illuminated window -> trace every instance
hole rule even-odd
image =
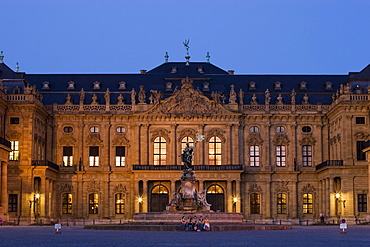
[[[115,213],[118,214],[124,214],[125,212],[125,194],[121,193],[117,193],[116,195],[115,193]]]
[[[276,165],[279,167],[285,167],[286,165],[286,147],[282,145],[278,145],[277,147],[276,145]]]
[[[305,145],[303,146],[302,147],[302,162],[303,166],[312,166],[312,146],[310,145]]]
[[[250,166],[253,167],[260,166],[260,159],[259,146],[253,145],[252,146],[251,145],[249,149],[250,151],[249,153],[250,157]]]
[[[169,193],[167,188],[164,185],[160,184],[158,185],[157,185],[153,188],[151,193],[154,194],[167,194]]]
[[[280,214],[286,214],[287,212],[287,198],[286,194],[282,193],[278,193],[277,196],[277,213]]]
[[[10,154],[9,160],[19,160],[19,141],[10,141],[11,145],[12,152],[11,150]]]
[[[358,194],[358,212],[367,212],[367,194]]]
[[[125,127],[120,127],[122,126],[118,127],[117,126],[116,131],[118,133],[124,133],[125,131]]]
[[[303,213],[306,214],[312,214],[313,212],[313,194],[309,193],[305,193],[304,195],[303,193]]]
[[[65,214],[72,214],[72,194],[70,193],[65,193],[63,194],[62,195],[62,213]]]
[[[71,146],[64,146],[63,149],[63,166],[72,166],[73,164],[73,147]]]
[[[99,166],[99,147],[97,146],[90,146],[89,149],[89,166]]]
[[[249,128],[249,132],[252,133],[258,133],[259,131],[259,127],[255,126],[253,126]]]
[[[16,194],[9,194],[8,197],[8,212],[17,212],[18,206],[18,195]]]
[[[194,142],[192,138],[187,136],[188,137],[184,137],[181,142],[181,150],[183,150],[186,146],[187,141],[189,144],[189,146],[194,146]]]
[[[260,194],[258,193],[253,193],[251,194],[250,195],[250,213],[253,214],[260,214]]]
[[[125,146],[116,146],[116,166],[125,166]]]
[[[166,140],[162,137],[157,137],[154,141],[154,153],[154,165],[166,165]]]
[[[90,128],[90,132],[93,133],[98,133],[99,132],[99,128],[95,126],[91,127]]]
[[[211,185],[207,190],[207,194],[223,194],[224,192],[221,186],[214,184],[215,185]]]
[[[208,154],[209,160],[209,165],[221,165],[221,145],[221,141],[219,137],[213,136],[209,141],[209,156]]]
[[[98,194],[94,193],[90,194],[89,195],[89,214],[98,214],[99,198]]]

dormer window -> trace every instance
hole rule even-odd
[[[172,83],[171,82],[167,82],[166,85],[165,91],[172,91]]]
[[[100,90],[100,82],[96,81],[94,82],[93,83],[93,89],[96,90]]]
[[[68,82],[68,87],[67,88],[68,90],[72,90],[75,89],[75,82],[71,81]]]
[[[274,83],[274,89],[277,90],[281,90],[281,82],[278,81]]]
[[[334,90],[333,89],[332,86],[332,82],[326,82],[325,85],[325,90],[330,91]]]
[[[125,90],[126,88],[126,82],[122,81],[120,82],[119,83],[119,88],[117,89],[121,90]]]
[[[203,85],[203,91],[209,91],[209,83],[208,82],[204,82]]]
[[[177,73],[177,67],[175,66],[173,66],[170,73]]]
[[[249,83],[249,90],[256,90],[256,82],[252,81],[250,82]]]
[[[301,90],[307,90],[307,82],[303,81],[302,82],[301,81],[299,85],[300,89]]]
[[[362,88],[358,85],[356,85],[355,89],[354,87],[355,94],[362,94]]]
[[[20,87],[17,86],[13,88],[13,94],[20,94],[21,90]]]
[[[203,68],[204,67],[199,66],[197,70],[198,70],[199,73],[203,74],[204,73]]]
[[[45,90],[49,90],[50,88],[50,83],[48,81],[44,81],[43,84],[43,85],[42,89]]]

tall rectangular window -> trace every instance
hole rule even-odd
[[[282,145],[277,145],[276,148],[276,165],[279,167],[285,167],[286,165],[286,147]]]
[[[125,166],[125,147],[123,146],[116,146],[116,166]]]
[[[8,197],[8,212],[17,212],[18,206],[18,195],[16,194],[9,194]]]
[[[361,161],[359,160],[366,160],[366,156],[364,152],[362,151],[365,147],[365,141],[357,141],[356,143],[357,159],[357,160]]]
[[[89,149],[89,166],[99,166],[99,147],[97,146],[90,146]]]
[[[154,165],[166,165],[166,142],[165,138],[161,137],[157,137],[154,141]]]
[[[260,161],[259,146],[253,145],[251,145],[249,151],[250,149],[250,165],[251,167],[255,167],[260,166]]]
[[[115,196],[115,213],[118,214],[124,214],[125,212],[125,194],[121,193],[117,193]]]
[[[73,164],[73,147],[71,146],[64,146],[63,149],[63,166],[72,166]]]
[[[209,143],[209,153],[208,158],[209,156],[209,165],[221,165],[222,155],[222,145],[220,137],[214,136],[210,138]]]
[[[282,193],[278,193],[277,196],[277,213],[280,214],[286,214],[287,212],[287,198],[286,194]]]
[[[367,212],[367,194],[358,194],[358,212]]]
[[[11,150],[9,160],[15,160],[13,161],[19,160],[19,141],[10,141],[11,145],[12,152]]]
[[[356,117],[356,118],[355,121],[356,119],[356,124],[365,124],[365,117]]]
[[[260,194],[258,193],[253,193],[251,194],[250,195],[250,213],[253,214],[260,214]]]
[[[312,214],[313,212],[313,194],[309,193],[305,193],[304,195],[303,193],[303,213],[306,214]]]
[[[305,145],[303,146],[302,147],[302,162],[303,166],[307,167],[308,166],[312,166],[312,146],[310,145]]]
[[[63,194],[62,195],[62,213],[65,214],[72,214],[72,194],[70,193],[65,193]]]
[[[99,198],[98,194],[94,193],[90,194],[89,195],[89,214],[98,214]]]

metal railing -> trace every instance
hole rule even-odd
[[[0,137],[0,144],[1,144],[9,148],[11,148],[11,142],[6,139],[2,137]]]
[[[59,171],[59,166],[56,164],[50,161],[46,160],[32,160],[32,166],[46,166]]]
[[[236,170],[243,170],[243,166],[241,165],[194,165],[192,170],[199,171],[217,171]],[[182,170],[184,169],[184,165],[133,165],[133,170]]]
[[[325,161],[321,163],[316,166],[316,170],[318,170],[325,167],[339,166],[343,166],[344,164],[343,165],[343,160],[329,160]]]

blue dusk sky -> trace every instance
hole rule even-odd
[[[169,53],[169,61],[178,62],[185,61],[185,49],[182,42],[186,39],[190,39],[190,61],[199,62],[206,61],[206,52],[210,52],[212,63],[226,70],[235,70],[236,74],[346,74],[351,71],[359,71],[370,63],[370,0],[189,0],[185,1],[173,0],[0,0],[1,19],[0,40],[0,51],[4,51],[4,62],[14,70],[17,61],[20,66],[20,71],[28,73],[139,73],[140,69],[151,69],[163,63],[165,51]]]

